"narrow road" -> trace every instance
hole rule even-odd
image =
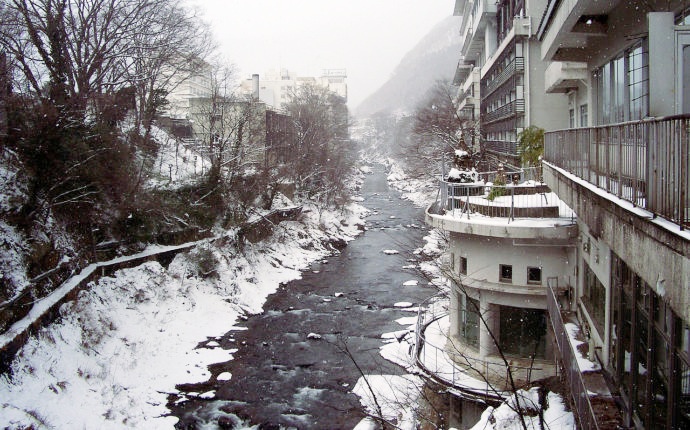
[[[174,408],[174,414],[180,418],[179,428],[228,428],[233,415],[261,428],[352,429],[363,417],[358,398],[350,392],[360,376],[352,360],[339,349],[345,344],[360,367],[368,374],[401,374],[403,369],[381,358],[379,351],[382,334],[403,329],[395,320],[417,314],[393,306],[400,302],[419,303],[436,292],[412,269],[406,269],[415,257],[411,252],[423,244],[422,238],[426,231],[422,219],[422,210],[401,199],[397,191],[388,188],[384,168],[378,165],[366,179],[362,189],[363,205],[374,212],[367,220],[367,231],[349,244],[341,253],[315,265],[298,280],[285,285],[267,299],[263,314],[249,317],[245,324],[247,330],[229,332],[221,343],[224,348],[238,348],[233,360],[212,366],[213,379],[208,383],[180,387],[187,392],[203,393],[215,389],[215,398],[187,401]],[[216,381],[215,376],[228,371],[233,375],[229,381]],[[408,280],[419,280],[419,285],[403,285]],[[398,250],[399,254],[385,254],[383,250]],[[308,338],[310,333],[321,335],[321,339]]]

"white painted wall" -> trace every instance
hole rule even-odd
[[[542,267],[542,283],[546,286],[546,279],[550,277],[557,277],[564,281],[575,274],[574,248],[560,245],[554,246],[549,246],[549,242],[545,241],[536,242],[523,239],[518,240],[451,233],[450,251],[455,255],[456,260],[455,267],[459,268],[459,257],[466,257],[468,262],[468,276],[474,279],[497,283],[499,282],[499,264],[511,264],[513,268],[513,285],[527,285],[527,267]]]

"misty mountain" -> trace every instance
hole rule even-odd
[[[461,16],[450,16],[439,23],[412,49],[404,56],[388,81],[356,107],[354,114],[359,117],[365,117],[377,113],[411,112],[437,80],[451,80],[454,75],[462,42],[459,30]]]

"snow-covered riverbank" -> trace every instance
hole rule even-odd
[[[103,278],[73,301],[61,307],[61,318],[29,340],[12,364],[12,375],[3,375],[0,381],[0,426],[4,428],[155,428],[172,428],[177,419],[168,415],[167,400],[177,384],[207,380],[210,376],[207,365],[232,359],[233,350],[221,349],[215,339],[232,329],[233,325],[243,314],[261,312],[264,301],[281,283],[296,279],[309,264],[334,252],[328,244],[331,239],[351,240],[357,235],[366,209],[352,203],[344,211],[334,212],[307,211],[302,222],[282,222],[272,237],[256,245],[247,244],[240,253],[231,237],[218,241],[219,245],[177,256],[167,269],[155,262],[116,272],[115,276]],[[215,273],[205,277],[198,272],[199,260],[209,258],[219,262]]]

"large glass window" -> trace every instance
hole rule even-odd
[[[479,348],[479,325],[480,321],[479,314],[479,302],[476,300],[466,296],[465,294],[460,294],[459,313],[460,328],[459,333],[466,345],[476,348]]]
[[[621,389],[623,403],[644,428],[690,428],[690,353],[690,328],[674,312],[670,305],[661,297],[636,273],[631,270],[624,261],[614,255],[611,268],[612,278],[612,298],[614,319],[620,323],[612,328],[615,344],[611,355],[614,379]]]
[[[546,327],[546,316],[544,310],[532,309],[525,309],[507,306],[500,306],[500,347],[505,354],[528,358],[534,357],[543,359],[545,357]]]
[[[629,120],[637,120],[642,119],[647,116],[648,112],[648,87],[649,89],[647,56],[641,44],[627,53],[628,93],[630,110],[629,115]]]
[[[648,115],[649,95],[649,84],[648,57],[645,40],[630,48],[614,59],[595,71],[594,75],[597,85],[597,111],[599,124],[607,124],[642,119]]]
[[[605,288],[593,272],[587,263],[585,263],[584,293],[583,297],[583,301],[600,334],[603,334],[603,330],[605,319],[606,293]]]
[[[580,122],[579,126],[582,127],[587,127],[588,125],[588,105],[586,104],[582,104],[584,105],[580,105]]]

